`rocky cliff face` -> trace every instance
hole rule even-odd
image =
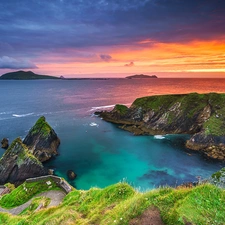
[[[6,151],[0,160],[0,184],[4,184],[8,182],[18,184],[22,183],[25,179],[29,178],[34,177],[45,175],[47,174],[47,170],[43,167],[42,163],[33,155],[29,152],[28,148],[23,144],[21,139],[17,137],[17,139],[13,141],[13,142]]]
[[[111,122],[119,124],[122,129],[127,130],[137,135],[142,135],[147,134],[151,135],[162,134],[189,134],[193,136],[187,141],[186,146],[191,149],[201,151],[209,157],[225,161],[225,94],[218,94],[214,93],[204,94],[190,93],[192,94],[174,95],[154,96],[139,98],[134,101],[130,108],[123,105],[116,105],[112,111],[110,112],[105,111],[97,113],[105,120]]]
[[[28,134],[25,138],[23,142],[28,148],[31,153],[36,157],[37,157],[39,161],[43,162],[49,160],[52,156],[57,155],[57,149],[60,143],[60,141],[56,133],[55,132],[46,121],[44,116],[41,116],[35,124],[31,129]]]

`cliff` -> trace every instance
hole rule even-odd
[[[192,93],[190,94],[172,95],[154,96],[139,98],[134,101],[130,108],[123,105],[116,105],[112,111],[110,112],[105,111],[97,113],[105,120],[111,122],[119,124],[122,129],[130,131],[136,135],[177,134],[188,134],[192,135],[186,144],[187,148],[203,152],[208,157],[225,161],[225,94],[219,94],[215,93],[203,94]]]
[[[28,134],[25,138],[23,142],[28,148],[31,153],[36,157],[37,157],[39,161],[43,162],[48,160],[53,156],[58,154],[57,149],[60,143],[60,141],[56,133],[55,132],[46,121],[44,116],[43,116],[39,118],[35,124],[30,130]]]
[[[26,179],[31,177],[35,177],[45,175],[47,174],[47,170],[43,167],[42,163],[33,155],[29,152],[28,148],[23,144],[21,138],[16,138],[6,151],[0,160],[0,184],[4,184],[8,182],[13,183],[19,184],[21,183]]]
[[[45,75],[40,75],[36,74],[31,71],[15,71],[17,72],[12,72],[4,74],[1,77],[0,75],[0,79],[5,80],[26,80],[43,79],[60,79],[57,77]]]

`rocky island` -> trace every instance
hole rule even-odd
[[[142,79],[145,78],[143,79],[148,78],[159,78],[155,75],[149,75],[139,74],[135,74],[137,75],[133,75],[125,77],[125,78],[130,79]]]
[[[44,75],[40,75],[36,74],[31,71],[17,71],[15,72],[11,72],[4,74],[1,76],[0,75],[0,80],[29,80],[46,79],[61,79],[59,78],[54,76]]]
[[[49,160],[53,156],[57,154],[57,149],[60,143],[60,140],[55,132],[45,120],[45,116],[41,116],[37,121],[23,141],[19,138],[15,139],[12,143],[8,148],[0,160],[0,184],[4,184],[8,182],[13,183],[17,185],[22,183],[28,178],[42,176],[48,174],[48,170],[43,166],[42,162]]]
[[[130,108],[124,105],[116,105],[113,110],[109,112],[107,111],[97,112],[96,114],[100,115],[104,120],[114,123],[119,124],[122,129],[129,131],[137,135],[154,135],[177,134],[189,134],[191,135],[190,139],[186,141],[186,147],[192,150],[200,151],[208,157],[220,160],[225,162],[225,94],[210,93],[206,94],[191,93],[189,94],[166,95],[145,97],[136,99],[132,104]]]

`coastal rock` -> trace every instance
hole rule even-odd
[[[1,148],[6,149],[8,148],[9,144],[9,140],[7,138],[3,138],[1,142],[1,146],[2,144]]]
[[[67,175],[70,180],[74,180],[77,176],[78,175],[73,172],[75,171],[69,170],[67,171]]]
[[[39,161],[43,162],[48,160],[53,156],[57,155],[57,149],[60,143],[60,141],[56,133],[55,132],[46,121],[44,116],[43,116],[39,118],[35,124],[30,130],[28,134],[25,138],[23,142],[28,148],[31,153],[36,157],[37,157]]]
[[[0,160],[0,184],[4,184],[10,182],[10,183],[19,184],[23,182],[28,178],[46,175],[48,171],[44,168],[42,164],[36,157],[31,154],[20,138],[16,138],[12,143],[6,151]]]
[[[191,93],[189,94],[168,95],[144,97],[136,99],[133,103],[130,108],[122,105],[116,105],[114,109],[110,112],[106,111],[98,112],[98,115],[107,121],[118,124],[120,128],[131,132],[137,135],[153,135],[176,134],[189,134],[193,136],[186,142],[186,147],[190,149],[203,152],[207,157],[220,160],[225,161],[225,94],[210,93],[206,94]]]

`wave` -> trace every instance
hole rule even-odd
[[[28,113],[26,114],[12,114],[13,117],[24,117],[29,116],[35,114],[33,113]]]
[[[97,109],[102,109],[111,108],[115,106],[115,104],[113,105],[108,105],[104,106],[92,107],[90,111],[99,110]]]
[[[96,123],[93,122],[88,125],[93,126],[99,127],[97,126],[100,126]]]
[[[163,139],[166,138],[162,135],[154,135],[154,138],[157,139]]]
[[[115,104],[111,105],[109,105],[94,107],[92,107],[90,111],[96,111],[94,110],[104,109],[111,108],[115,107]],[[128,104],[122,104],[128,106],[129,106],[132,104],[130,103],[126,103]]]

